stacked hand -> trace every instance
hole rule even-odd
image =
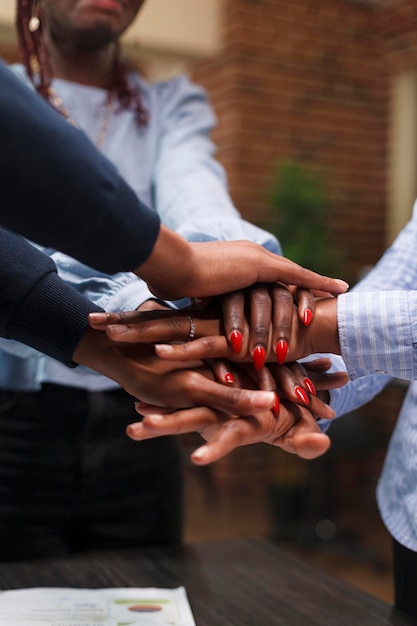
[[[164,435],[198,431],[208,442],[192,454],[194,463],[206,464],[220,458],[237,446],[264,441],[306,458],[313,458],[324,453],[329,448],[329,439],[319,428],[315,418],[333,418],[333,411],[316,396],[316,392],[343,385],[347,382],[347,374],[325,374],[330,365],[328,359],[310,366],[308,373],[299,364],[279,365],[280,361],[298,358],[316,351],[310,338],[316,325],[313,320],[316,303],[309,292],[298,290],[294,297],[298,307],[294,306],[293,296],[289,299],[282,286],[259,285],[247,294],[238,293],[225,297],[220,305],[198,311],[155,311],[147,313],[94,314],[90,322],[97,330],[105,330],[119,350],[132,350],[131,360],[143,359],[134,369],[137,376],[127,390],[140,399],[136,409],[144,416],[142,421],[130,426],[127,433],[134,439],[144,439]],[[247,323],[243,311],[244,300],[249,306],[251,324]],[[182,343],[151,346],[154,341],[178,342]],[[278,342],[286,340],[285,350],[277,348]],[[232,333],[241,328],[238,343]],[[264,347],[265,353],[260,360],[258,346]],[[187,342],[191,331],[197,340]],[[155,370],[161,383],[155,386]],[[333,308],[335,298],[327,298]],[[270,362],[264,368],[265,357]],[[320,311],[321,299],[317,304]],[[173,369],[167,369],[168,362]]]
[[[158,238],[149,259],[134,271],[147,282],[152,292],[159,297],[171,300],[183,297],[212,296],[245,288],[258,283],[274,283],[278,281],[287,285],[297,285],[309,289],[316,289],[336,294],[344,293],[349,288],[345,281],[324,276],[302,267],[286,258],[268,251],[258,244],[247,241],[217,241],[190,243],[164,226],[161,226]]]

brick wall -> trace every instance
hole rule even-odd
[[[396,72],[417,68],[417,0],[397,0],[394,2],[390,2],[378,12],[378,28],[383,48],[385,67],[388,76]]]
[[[222,58],[198,67],[194,77],[208,88],[219,119],[215,139],[219,147],[219,157],[228,171],[232,195],[238,207],[248,219],[268,226],[275,214],[269,210],[267,196],[277,163],[290,157],[324,168],[331,205],[331,226],[335,247],[342,250],[346,259],[344,274],[352,283],[363,266],[371,264],[381,255],[384,246],[386,198],[386,134],[387,112],[380,36],[375,26],[375,8],[342,0],[226,0],[224,11],[225,48]]]

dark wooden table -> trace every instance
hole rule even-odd
[[[0,590],[39,586],[66,587],[168,587],[185,586],[197,626],[379,626],[385,625],[402,626],[412,623],[397,613],[388,605],[350,586],[315,569],[263,539],[255,539],[200,544],[179,549],[153,548],[75,556],[63,559],[30,562],[0,563]]]

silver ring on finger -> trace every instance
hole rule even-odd
[[[187,341],[187,342],[191,341],[195,338],[196,334],[196,327],[195,323],[193,319],[190,315],[188,315],[186,316],[190,323],[190,327],[188,336]]]

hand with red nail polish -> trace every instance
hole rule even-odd
[[[315,458],[323,454],[329,447],[330,441],[318,426],[315,413],[311,407],[307,407],[285,400],[281,400],[277,393],[271,410],[265,411],[239,418],[215,411],[207,407],[199,407],[172,412],[168,409],[161,409],[157,406],[142,405],[137,409],[144,417],[142,421],[128,426],[127,434],[134,440],[143,440],[160,436],[193,432],[199,432],[207,442],[197,450],[190,456],[193,462],[200,465],[206,465],[223,457],[239,446],[262,442],[280,447],[286,451],[307,459]],[[259,383],[263,389],[272,389],[276,386],[273,378],[268,372],[268,366],[261,370]],[[249,371],[251,366],[247,365],[244,369],[239,369],[239,380],[247,386],[256,379],[256,373]]]
[[[204,465],[212,463],[224,457],[238,447],[258,443],[266,443],[280,448],[285,451],[305,459],[314,459],[325,453],[330,445],[330,440],[321,430],[313,414],[305,407],[288,402],[281,402],[275,411],[270,410],[247,416],[236,418],[232,415],[217,412],[207,407],[199,407],[171,412],[162,411],[156,406],[137,407],[143,417],[142,421],[129,425],[126,432],[131,439],[141,441],[161,436],[185,434],[191,432],[198,432],[207,441],[190,455],[193,464]]]
[[[264,318],[254,313],[253,320],[250,324],[243,319],[244,328],[242,333],[235,329],[225,336],[221,311],[215,306],[200,312],[187,310],[114,313],[100,313],[93,315],[90,323],[99,330],[105,330],[110,338],[114,341],[126,343],[147,342],[159,342],[155,348],[161,358],[169,360],[204,360],[208,358],[227,358],[234,361],[252,361],[255,349],[259,346],[266,346],[266,362],[293,362],[314,353],[331,353],[340,354],[340,346],[337,323],[337,298],[324,298],[317,301],[314,318],[307,327],[299,318],[298,312],[291,299],[292,320],[291,336],[287,338],[282,335],[282,330],[277,331],[276,321],[270,327]],[[288,290],[274,289],[273,305],[274,317],[279,294],[284,300],[288,306]],[[193,318],[196,339],[187,343],[190,330],[190,313]],[[258,368],[264,357],[262,352],[255,357]],[[250,313],[261,310],[259,301],[253,308]],[[258,289],[257,294],[261,296],[264,290]],[[281,319],[280,326],[286,326]],[[261,336],[266,343],[258,340]]]
[[[315,414],[317,418],[330,419],[334,418],[334,412],[321,397],[317,397],[316,385],[322,390],[335,388],[341,386],[347,382],[347,375],[343,373],[331,374],[326,373],[330,365],[329,359],[321,359],[310,363],[288,363],[281,365],[269,363],[262,372],[262,382],[259,388],[277,390],[281,398],[308,407],[311,412]],[[267,376],[271,378],[265,383]]]

